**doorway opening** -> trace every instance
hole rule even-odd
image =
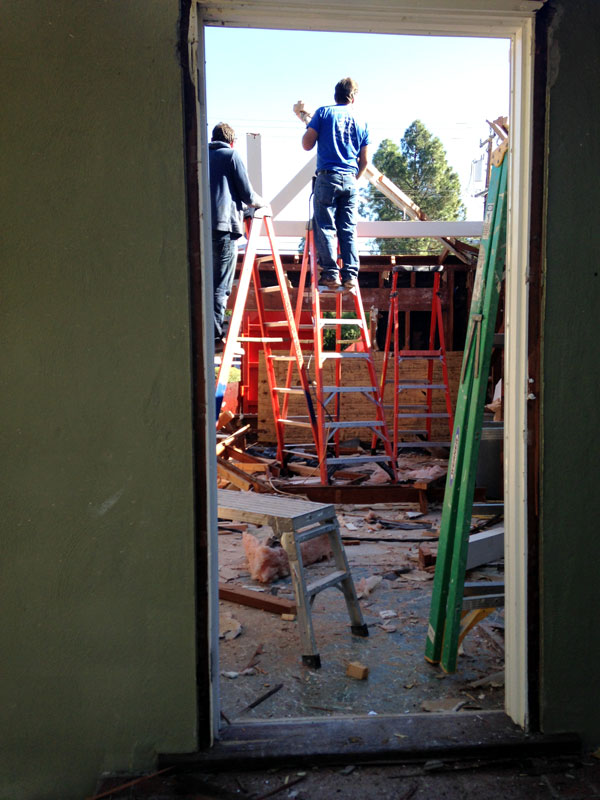
[[[511,77],[511,154],[513,167],[511,193],[513,203],[509,229],[509,251],[507,268],[506,319],[512,325],[506,348],[505,392],[522,378],[526,348],[526,303],[523,295],[519,296],[518,287],[523,288],[527,250],[527,214],[517,218],[514,213],[515,206],[527,208],[529,188],[528,177],[528,152],[529,98],[531,79],[530,46],[531,40],[531,19],[513,20],[507,17],[503,21],[504,44],[507,60],[510,41]],[[524,442],[518,431],[518,422],[524,412],[524,397],[516,393],[507,404],[505,423],[504,485],[505,491],[505,517],[508,588],[506,629],[507,633],[506,691],[505,709],[513,719],[523,726],[527,719],[525,656],[525,565],[524,524],[525,500],[524,487],[516,480],[511,480],[515,466],[524,464]],[[210,29],[205,29],[198,40],[205,43],[203,53],[209,55],[206,76],[209,80],[206,105],[201,109],[203,124],[221,121],[211,117],[210,74]],[[488,26],[478,22],[474,13],[471,29],[464,31],[470,35],[476,34],[478,25],[481,35],[491,35]],[[333,89],[323,81],[322,96],[315,99],[319,105],[328,102],[327,92]],[[257,81],[264,96],[269,94],[269,83],[266,79]],[[281,102],[287,110],[297,98],[288,96],[284,96]],[[214,612],[217,608],[215,574],[213,584]],[[218,688],[213,685],[214,709],[217,702]],[[216,628],[213,624],[213,646],[217,647]],[[233,107],[238,92],[233,92],[230,101]],[[296,127],[296,133],[288,135],[298,138],[302,130]],[[290,113],[290,129],[297,125]],[[235,117],[230,115],[229,122],[236,126]],[[341,58],[339,64],[342,72],[351,72],[343,68]],[[408,677],[405,682],[408,687],[412,680]],[[526,257],[519,262],[518,254]],[[339,706],[332,711],[340,714]],[[244,32],[235,30],[237,37]],[[223,677],[229,682],[237,679]],[[400,714],[407,709],[396,709]],[[411,692],[410,687],[400,691]],[[298,679],[292,675],[291,682]],[[359,34],[338,34],[344,36]],[[254,126],[254,118],[249,123]]]

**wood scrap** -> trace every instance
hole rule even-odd
[[[409,543],[438,542],[438,535],[413,537],[409,534],[404,534],[400,531],[386,531],[379,533],[353,533],[346,536],[341,532],[341,538],[345,545],[348,542],[374,542]]]
[[[252,489],[257,492],[267,493],[272,491],[270,485],[266,482],[254,476],[247,474],[227,460],[217,455],[217,472],[220,477],[226,480],[234,486],[239,489],[247,490]]]
[[[216,451],[218,456],[223,454],[224,451],[227,446],[232,445],[236,441],[242,437],[250,430],[251,426],[250,424],[247,424],[225,438],[219,441],[216,446]]]
[[[424,570],[435,567],[437,555],[437,547],[433,548],[427,544],[420,544],[418,551],[418,561],[419,569]]]
[[[257,608],[262,610],[280,615],[284,613],[296,614],[296,606],[295,602],[266,593],[243,589],[239,587],[219,582],[219,599],[237,603],[241,605]]]
[[[225,456],[234,460],[249,463],[261,464],[271,466],[278,463],[276,459],[268,458],[257,456],[239,448],[231,445],[226,445],[224,453]]]
[[[264,643],[260,643],[256,648],[252,656],[244,668],[244,670],[254,668],[259,661],[259,657],[264,651]]]
[[[259,697],[254,701],[247,706],[244,710],[249,710],[254,708],[277,692],[283,687],[283,683],[277,685]]]
[[[222,521],[218,521],[218,533],[223,534],[242,533],[248,529],[248,525],[245,523],[235,523]]]

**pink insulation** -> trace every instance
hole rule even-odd
[[[244,532],[242,536],[242,541],[251,576],[255,580],[264,583],[268,583],[280,577],[284,577],[290,574],[288,555],[278,541],[268,540],[264,543],[252,534]],[[321,560],[330,558],[332,554],[328,536],[325,534],[301,544],[302,561],[305,566]]]

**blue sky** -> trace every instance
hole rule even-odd
[[[460,177],[468,219],[482,219],[484,202],[470,198],[466,192],[472,160],[484,153],[479,144],[490,132],[485,120],[508,114],[509,96],[509,42],[505,39],[484,39],[241,29],[211,27],[206,29],[207,98],[209,132],[218,121],[226,121],[235,128],[241,157],[246,158],[245,137],[247,132],[261,132],[263,168],[263,195],[270,200],[311,157],[299,146],[304,127],[292,112],[293,103],[301,98],[311,110],[333,102],[333,89],[340,77],[351,76],[358,82],[359,90],[355,108],[368,122],[372,140],[371,157],[382,139],[387,138],[398,143],[407,127],[417,118],[444,144],[449,163]],[[280,215],[288,219],[305,219],[308,200],[303,197]]]

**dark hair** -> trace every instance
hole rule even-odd
[[[352,78],[348,77],[340,80],[335,86],[334,99],[337,104],[349,104],[354,98],[358,91],[358,85]]]
[[[214,127],[212,133],[212,141],[220,141],[231,144],[235,141],[235,133],[231,126],[226,123],[221,122]]]

